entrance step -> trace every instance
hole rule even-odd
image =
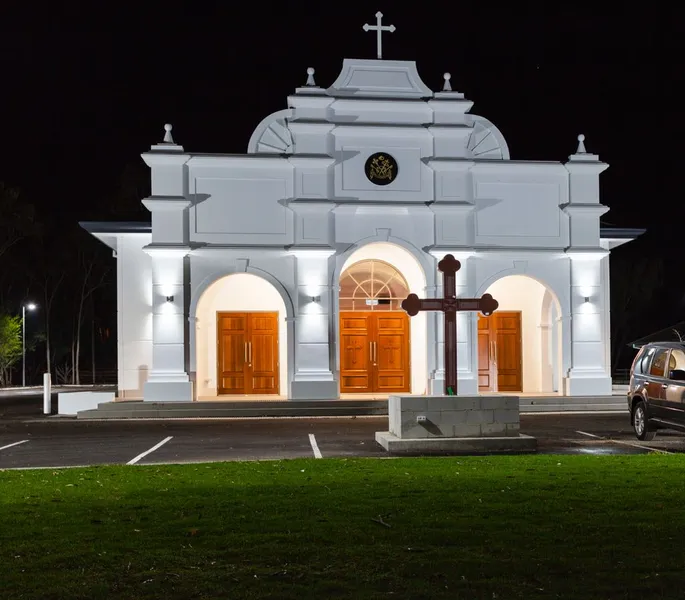
[[[183,418],[296,417],[358,416],[368,416],[373,415],[384,416],[388,414],[388,400],[344,400],[276,401],[221,401],[169,402],[117,401],[98,404],[97,409],[81,411],[77,414],[77,419],[118,419]],[[550,396],[546,397],[520,397],[520,413],[570,412],[591,411],[628,412],[625,396],[573,397]]]
[[[179,418],[271,417],[295,417],[388,415],[388,400],[362,401],[328,401],[287,401],[183,402],[162,403],[144,402],[115,402],[99,404],[97,409],[78,412],[77,419]]]

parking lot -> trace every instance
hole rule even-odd
[[[54,418],[0,422],[0,469],[17,468],[52,468],[112,464],[154,464],[302,458],[385,457],[386,453],[374,440],[375,431],[387,430],[387,417],[357,417],[353,418],[276,418],[248,419],[118,421],[89,422]],[[521,432],[538,438],[539,453],[578,454],[633,454],[653,452],[679,453],[685,451],[685,435],[674,432],[661,432],[652,443],[639,442],[635,439],[626,414],[585,414],[527,414],[521,417]]]

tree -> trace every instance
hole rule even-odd
[[[612,260],[611,267],[611,329],[612,351],[612,368],[616,368],[630,340],[640,336],[635,327],[641,325],[644,329],[646,317],[650,314],[650,307],[659,297],[656,292],[664,283],[665,264],[662,258],[656,258],[640,255],[636,258],[629,255],[623,255]]]
[[[13,316],[2,313],[0,316],[0,386],[8,386],[11,382],[11,375],[12,367],[22,358],[22,329],[20,316]]]
[[[150,195],[150,171],[142,161],[127,164],[120,175],[116,191],[112,195],[108,202],[112,215],[118,218],[148,219],[150,214],[140,201]]]
[[[98,254],[94,253],[81,252],[79,254],[79,263],[82,269],[82,276],[80,288],[80,292],[77,298],[77,309],[75,319],[75,331],[73,349],[73,370],[72,375],[74,384],[81,385],[79,368],[81,344],[81,332],[84,319],[84,310],[86,302],[92,295],[97,290],[105,285],[108,271],[99,260]]]
[[[19,189],[10,187],[0,181],[0,258],[6,253],[18,242],[27,235],[29,235],[35,231],[34,212],[33,206],[21,200]]]

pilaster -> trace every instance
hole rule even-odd
[[[571,366],[568,372],[565,383],[565,394],[573,396],[596,395],[610,395],[612,388],[609,364],[607,360],[606,348],[610,341],[607,335],[608,301],[606,285],[603,276],[604,267],[603,262],[608,256],[608,251],[588,252],[569,252],[571,263]]]
[[[152,323],[153,329],[152,352],[152,367],[144,387],[144,400],[161,402],[182,401],[193,401],[193,389],[186,370],[187,358],[188,321],[187,316],[188,305],[185,260],[190,248],[179,246],[158,246],[151,244],[142,249],[151,256],[152,268]]]
[[[295,303],[295,365],[290,394],[291,400],[328,399],[335,399],[339,397],[338,385],[331,367],[332,357],[330,342],[332,293],[330,287],[329,259],[334,253],[333,249],[295,248],[289,251],[296,257],[297,289],[297,297]]]

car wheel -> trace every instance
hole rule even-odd
[[[642,441],[650,441],[654,439],[656,431],[650,428],[646,413],[645,403],[641,401],[636,404],[636,405],[633,411],[632,418],[632,424],[637,438]]]

